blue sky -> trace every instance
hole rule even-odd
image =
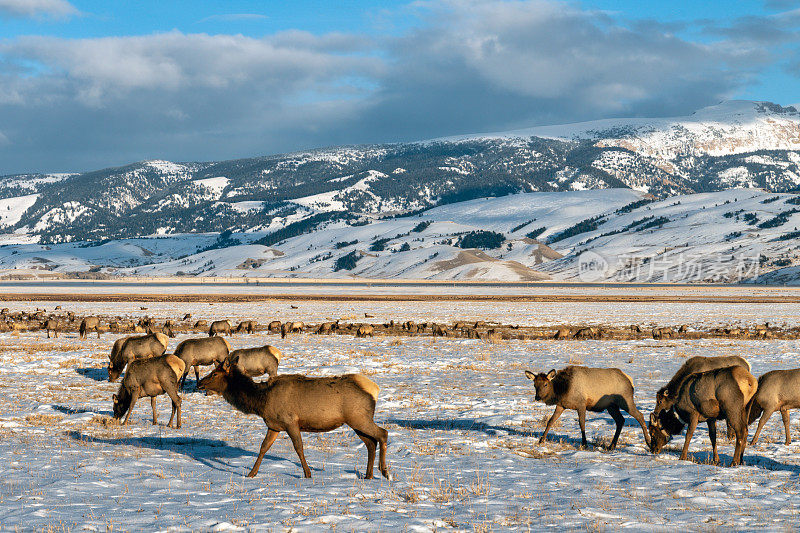
[[[800,0],[667,2],[623,0],[560,1],[556,0],[281,1],[162,1],[0,0],[0,174],[31,171],[80,171],[154,158],[188,161],[246,157],[335,144],[405,141],[448,135],[611,117],[679,115],[730,98],[769,100],[786,105],[800,102]]]

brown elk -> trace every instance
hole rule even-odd
[[[673,329],[668,327],[663,327],[661,328],[653,328],[651,333],[654,340],[661,340],[665,338],[669,339],[676,335]]]
[[[183,316],[182,321],[187,321],[191,319],[192,318],[192,314],[191,313],[187,313]]]
[[[199,382],[199,366],[220,363],[227,359],[230,351],[230,346],[227,340],[222,337],[215,336],[209,337],[189,339],[183,341],[175,348],[175,355],[184,361],[185,365],[185,372],[181,379],[181,389],[184,385],[191,367],[194,367],[196,381]]]
[[[443,326],[437,324],[433,324],[432,327],[432,336],[435,336],[433,337],[439,336],[444,337],[449,335],[449,332],[447,328]]]
[[[277,375],[278,366],[282,357],[282,353],[276,348],[272,346],[266,345],[262,347],[239,349],[231,351],[228,357],[229,361],[238,368],[240,372],[250,377],[255,377],[260,376],[266,373],[271,377]]]
[[[277,332],[281,331],[281,322],[277,320],[276,320],[269,322],[267,329],[271,332]]]
[[[359,338],[374,337],[374,330],[373,326],[369,325],[361,325],[356,331],[355,336]]]
[[[635,406],[633,382],[629,376],[617,368],[593,368],[578,366],[568,366],[559,371],[552,370],[546,374],[536,374],[526,370],[525,374],[527,378],[533,380],[536,393],[535,398],[547,405],[555,405],[555,411],[548,421],[539,442],[544,442],[547,434],[566,408],[577,410],[583,446],[587,445],[585,426],[586,411],[599,412],[607,410],[616,423],[616,432],[609,447],[610,451],[615,448],[624,423],[624,418],[620,410],[626,411],[637,420],[642,428],[646,442],[649,446],[650,439],[643,416]]]
[[[115,382],[126,366],[133,360],[151,358],[163,355],[168,345],[168,338],[162,333],[154,333],[142,336],[121,338],[114,342],[111,352],[109,356],[110,361],[108,370],[109,378],[109,382]]]
[[[663,387],[657,392],[655,412],[658,412],[666,408],[667,404],[667,398],[674,398],[683,380],[692,374],[732,366],[740,366],[749,371],[751,367],[749,363],[741,357],[737,356],[724,356],[714,357],[697,356],[687,359],[670,380],[667,385]]]
[[[146,333],[151,334],[155,334],[157,333],[165,335],[170,338],[174,338],[177,336],[174,332],[171,327],[165,324],[163,327],[158,325],[150,324],[145,330]]]
[[[321,324],[320,325],[316,331],[316,334],[329,334],[333,332],[334,327],[334,323],[332,322],[325,322]]]
[[[58,338],[58,333],[60,330],[60,325],[57,319],[53,318],[49,318],[43,325],[47,332],[47,338],[50,338],[50,332],[52,331],[55,338]]]
[[[157,424],[156,397],[165,393],[172,399],[172,414],[167,426],[171,427],[177,412],[177,428],[181,428],[181,399],[178,393],[178,379],[185,371],[184,361],[170,354],[154,358],[132,361],[117,393],[113,397],[113,412],[114,418],[119,419],[126,415],[123,424],[127,425],[131,414],[138,398],[144,396],[150,396],[153,415],[153,425]]]
[[[674,395],[669,391],[664,395],[663,408],[651,414],[649,427],[651,453],[659,454],[664,445],[687,426],[684,444],[680,458],[686,461],[690,442],[697,424],[703,421],[707,421],[714,462],[719,463],[716,439],[716,420],[724,418],[735,434],[736,444],[731,466],[741,465],[747,441],[748,417],[747,409],[748,403],[756,392],[758,383],[755,377],[747,370],[741,366],[730,366],[705,372],[692,374],[685,378]]]
[[[748,425],[752,423],[761,415],[756,431],[751,442],[751,446],[757,443],[761,432],[765,424],[775,411],[779,410],[782,416],[785,430],[785,445],[791,444],[790,430],[790,419],[788,411],[792,409],[800,408],[800,369],[792,369],[790,370],[775,370],[762,375],[758,380],[758,388],[750,403],[748,419]]]
[[[100,322],[99,318],[95,317],[85,317],[82,321],[79,327],[79,334],[81,339],[85,339],[89,331],[95,331],[99,339],[101,334],[100,327]]]
[[[208,322],[205,320],[201,319],[196,321],[193,326],[194,329],[199,329],[204,328],[208,326]]]
[[[303,322],[285,322],[281,327],[281,337],[285,338],[286,335],[291,333],[302,332],[305,326]]]
[[[241,321],[237,326],[235,330],[236,333],[245,333],[252,334],[256,332],[257,322],[252,320],[245,321]]]
[[[211,323],[208,333],[209,337],[217,335],[227,334],[229,337],[232,333],[232,329],[231,324],[229,320],[219,320]]]
[[[574,339],[600,339],[602,336],[601,328],[597,327],[586,327],[578,330],[573,336]]]
[[[554,339],[562,339],[569,338],[573,335],[572,334],[570,329],[566,327],[559,327],[553,336]]]
[[[282,430],[287,432],[299,458],[306,478],[311,478],[311,472],[305,460],[301,432],[328,432],[346,424],[353,429],[367,447],[368,455],[366,478],[372,478],[376,447],[380,445],[379,467],[382,474],[388,478],[386,459],[388,432],[375,424],[373,419],[379,388],[372,380],[360,374],[352,374],[330,377],[311,378],[301,375],[282,375],[274,377],[263,383],[255,383],[227,359],[200,382],[199,388],[208,392],[219,394],[236,409],[246,414],[256,414],[263,419],[268,429],[253,467],[247,476],[254,477],[257,473],[264,456]]]

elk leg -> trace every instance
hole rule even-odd
[[[580,406],[577,411],[578,411],[579,427],[580,425],[582,440],[582,447],[587,447],[587,442],[585,428],[585,422],[586,410],[585,406]]]
[[[376,448],[376,441],[372,437],[365,434],[359,431],[355,431],[359,438],[363,441],[367,448],[368,454],[367,468],[365,476],[365,479],[373,479],[373,468],[375,456]]]
[[[742,463],[744,450],[747,443],[747,422],[745,410],[743,409],[728,417],[729,425],[733,427],[736,435],[736,445],[731,466],[736,466]]]
[[[136,402],[138,398],[139,391],[137,390],[131,393],[131,399],[128,410],[127,414],[123,423],[123,425],[128,425],[128,422]]]
[[[177,423],[176,428],[181,428],[181,399],[177,391],[177,379],[174,384],[168,388],[166,392],[172,401],[172,413],[167,427],[172,427],[173,419],[177,412]]]
[[[540,444],[544,442],[547,434],[551,428],[555,423],[561,415],[565,409],[560,405],[556,405],[555,411],[548,421],[546,425],[545,429],[542,435],[539,440]]]
[[[151,400],[151,404],[153,416],[153,425],[157,425],[157,420],[156,401],[156,397],[152,395]]]
[[[680,458],[682,460],[687,460],[689,445],[695,429],[699,421],[699,413],[693,413],[689,422],[687,426],[684,446]]]
[[[263,441],[256,461],[250,472],[246,476],[250,478],[254,477],[258,472],[261,463],[265,454],[270,448],[279,434],[279,432],[269,428]]]
[[[643,431],[646,444],[649,448],[650,444],[650,437],[645,420],[643,416],[639,410],[635,406],[634,401],[628,401],[628,409],[625,410],[640,424]]]
[[[709,436],[712,446],[714,464],[719,464],[719,457],[717,447],[717,438],[716,419],[708,419],[707,421]]]
[[[608,449],[610,450],[614,450],[616,446],[619,436],[624,425],[624,418],[617,406],[612,404],[607,409],[609,413],[616,422],[616,429],[615,434],[610,445]]]
[[[196,384],[199,384],[200,379],[199,376],[199,365],[194,365],[194,370],[196,378]]]
[[[758,441],[761,432],[764,426],[768,420],[772,415],[776,409],[769,407],[771,408],[765,408],[757,426],[757,428],[753,438],[750,445],[755,445]],[[730,422],[728,422],[728,426],[730,429]]]
[[[791,443],[790,430],[790,419],[788,411],[785,407],[781,409],[781,413],[785,429],[785,444],[788,445]]]
[[[311,478],[311,473],[306,461],[304,454],[301,433],[299,428],[297,425],[287,426],[286,430],[292,442],[296,452],[301,462],[305,478]]]
[[[369,427],[364,427],[357,429],[353,428],[360,437],[362,432],[374,441],[379,443],[379,467],[382,475],[388,479],[388,468],[386,462],[386,455],[388,439],[388,432],[376,424],[370,419],[367,424],[363,424]],[[369,460],[368,473],[372,473],[372,460]],[[370,478],[373,476],[369,475],[366,477]],[[368,449],[369,452],[369,444]]]

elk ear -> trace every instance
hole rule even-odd
[[[113,403],[118,403],[118,396],[117,394],[113,394],[112,397]]]
[[[529,371],[530,370],[525,370],[525,376],[530,380],[534,380],[535,376],[535,374],[534,373]]]
[[[550,381],[551,380],[555,377],[556,373],[556,371],[555,369],[551,369],[547,374],[546,378],[547,377]]]
[[[228,360],[229,364],[234,366],[238,364],[239,358],[241,356],[237,355],[232,358],[229,358]]]
[[[656,426],[658,425],[658,421],[657,417],[655,413],[651,413],[650,416],[650,424],[654,426]]]
[[[226,372],[230,371],[231,363],[229,359],[225,359],[222,363],[221,365],[221,369]]]

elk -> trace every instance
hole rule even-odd
[[[757,390],[751,401],[749,408],[748,425],[752,423],[761,415],[756,431],[750,444],[753,445],[757,443],[761,432],[765,424],[775,411],[779,410],[782,416],[785,430],[785,445],[791,444],[789,409],[794,409],[800,407],[800,369],[770,371],[759,378]]]
[[[284,338],[288,334],[298,332],[302,332],[304,327],[305,327],[303,322],[285,322],[281,327],[281,337]]]
[[[433,324],[432,327],[432,336],[437,337],[435,336],[439,336],[444,337],[449,335],[449,333],[446,327],[437,324]]]
[[[658,412],[666,408],[667,402],[666,398],[674,398],[683,380],[692,374],[732,366],[740,366],[749,371],[751,368],[749,363],[741,357],[737,356],[723,356],[715,357],[695,356],[686,360],[667,384],[658,391],[656,397],[656,404],[655,411]]]
[[[601,339],[602,333],[599,327],[586,327],[578,330],[573,336],[574,339]]]
[[[566,408],[577,410],[583,446],[587,446],[585,427],[586,411],[599,412],[607,410],[616,423],[616,431],[608,450],[615,448],[624,423],[624,418],[619,409],[627,412],[637,420],[642,428],[646,443],[650,445],[650,436],[646,428],[644,417],[636,408],[633,395],[634,387],[630,377],[617,368],[594,368],[579,366],[568,366],[557,372],[553,369],[546,374],[542,373],[536,374],[527,370],[525,374],[528,379],[533,380],[536,392],[535,399],[543,402],[547,405],[555,405],[555,411],[548,421],[539,442],[544,442],[547,434]]]
[[[108,371],[109,376],[108,381],[112,382],[116,381],[126,366],[133,360],[163,356],[168,344],[168,338],[162,333],[153,333],[144,336],[121,338],[116,341],[109,356],[110,361]]]
[[[209,337],[217,335],[226,334],[229,336],[232,334],[232,328],[231,324],[229,320],[219,320],[211,323],[208,333]]]
[[[316,331],[316,334],[329,334],[333,332],[334,324],[333,322],[325,322],[320,325]]]
[[[60,330],[60,325],[57,319],[53,318],[49,318],[43,325],[47,332],[47,338],[50,338],[50,332],[52,331],[55,338],[58,338],[58,333]]]
[[[366,478],[372,479],[376,447],[380,445],[379,468],[384,477],[389,478],[386,462],[388,432],[375,424],[373,419],[379,388],[375,383],[365,376],[358,374],[314,378],[296,374],[275,376],[262,383],[257,383],[243,373],[230,360],[226,360],[200,382],[199,388],[213,394],[219,394],[236,409],[246,414],[256,414],[263,419],[268,429],[253,467],[246,477],[255,477],[265,454],[275,441],[281,431],[287,431],[299,458],[306,478],[311,478],[311,473],[303,453],[302,432],[329,432],[345,424],[353,429],[367,447],[368,455]]]
[[[167,427],[171,427],[177,412],[177,428],[181,428],[181,399],[178,393],[178,379],[184,373],[185,367],[184,361],[170,354],[154,358],[132,361],[117,393],[113,397],[113,412],[114,418],[119,419],[126,415],[123,425],[127,425],[137,399],[142,396],[150,396],[153,415],[153,424],[157,425],[156,396],[166,393],[172,401],[172,414]]]
[[[196,329],[204,328],[208,326],[208,322],[206,320],[200,319],[202,320],[197,320],[194,324],[193,328]]]
[[[79,327],[79,334],[81,339],[86,339],[89,331],[96,331],[98,338],[100,338],[101,331],[100,330],[100,322],[99,318],[95,317],[85,317],[82,321]]]
[[[282,357],[282,353],[276,348],[272,346],[266,345],[262,347],[239,349],[230,352],[228,359],[243,374],[250,377],[255,377],[260,376],[266,373],[271,377],[276,376],[279,363]]]
[[[271,321],[268,325],[268,331],[273,332],[277,332],[281,331],[281,322],[277,320],[273,320],[275,321]]]
[[[191,319],[192,318],[192,314],[190,313],[186,313],[183,317],[182,321],[187,321]]]
[[[651,332],[652,336],[654,340],[660,340],[666,338],[672,338],[675,334],[674,330],[668,327],[664,328],[653,328]]]
[[[251,334],[255,333],[257,325],[256,321],[250,320],[245,321],[241,321],[237,326],[235,330],[236,333],[241,333],[245,332]]]
[[[716,419],[724,418],[736,436],[736,444],[731,466],[735,466],[741,464],[747,439],[748,420],[747,405],[757,391],[758,382],[750,372],[741,366],[731,366],[689,375],[682,381],[676,393],[665,391],[662,409],[651,414],[649,427],[651,452],[657,455],[672,437],[680,433],[687,424],[686,435],[680,459],[686,460],[691,439],[697,424],[703,421],[707,422],[713,453],[713,460],[717,465],[719,461],[716,440]]]
[[[571,332],[569,328],[565,327],[560,327],[555,333],[552,338],[555,339],[563,339],[571,337]]]
[[[185,340],[178,345],[175,350],[175,356],[183,360],[185,364],[185,372],[181,380],[181,389],[184,385],[191,367],[194,367],[196,381],[199,382],[199,366],[220,363],[227,359],[230,351],[230,346],[227,340],[222,337],[210,337],[190,339]]]
[[[374,330],[373,326],[369,325],[361,325],[356,331],[355,336],[359,338],[374,337]]]

